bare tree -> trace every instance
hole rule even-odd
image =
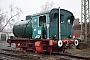
[[[41,12],[45,12],[51,10],[53,5],[55,4],[52,2],[51,3],[47,2],[45,4],[41,6]]]
[[[16,18],[19,19],[20,15],[22,12],[22,11],[19,7],[15,6],[12,4],[8,7],[10,7],[10,15],[11,15],[9,19],[9,21],[8,19],[6,26],[8,23],[8,26],[11,26],[7,29],[11,31],[12,31],[13,26],[16,20],[15,21]]]
[[[7,19],[6,22],[6,23],[0,31],[0,32],[7,26],[8,26],[7,30],[10,32],[12,32],[12,28],[15,22],[15,19],[20,17],[20,15],[22,12],[22,10],[16,6],[13,6],[12,3],[9,7],[10,9],[10,13],[7,14],[11,15],[7,17],[11,17]]]
[[[0,32],[1,30],[2,29],[4,24],[5,24],[5,21],[6,17],[5,19],[6,15],[7,12],[2,12],[1,7],[0,10]]]

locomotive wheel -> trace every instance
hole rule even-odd
[[[75,46],[78,46],[78,42],[79,44],[78,40],[75,40],[74,42]]]
[[[58,42],[58,46],[61,47],[62,47],[63,43],[60,39]]]

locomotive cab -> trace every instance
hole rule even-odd
[[[74,17],[72,13],[66,10],[62,9],[61,8],[59,13],[59,9],[52,9],[50,12],[50,22],[49,33],[49,37],[52,39],[56,38],[54,39],[59,40],[59,36],[60,38],[61,36],[60,40],[61,39],[69,38],[67,37],[71,35],[72,38],[73,34],[73,30],[72,26],[73,26]],[[60,31],[60,36],[59,34]],[[59,16],[59,14],[60,14],[60,15]],[[59,21],[60,21],[60,22],[59,23]],[[60,29],[60,30],[59,31],[59,29]]]

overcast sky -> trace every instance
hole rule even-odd
[[[24,12],[23,13],[21,16],[20,20],[23,19],[25,19],[26,14],[27,15],[31,15],[37,13],[35,12],[40,12],[41,10],[41,6],[47,2],[53,2],[54,3],[53,8],[56,8],[61,7],[63,9],[69,10],[70,11],[74,14],[75,18],[82,18],[80,17],[81,13],[81,0],[0,0],[0,9],[1,7],[3,11],[7,11],[9,7],[10,4],[14,4],[12,5],[17,6],[20,8],[22,8],[20,9]]]

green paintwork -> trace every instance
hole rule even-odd
[[[33,28],[33,32],[32,30],[33,33],[32,38],[42,38],[42,27],[36,27],[38,28]]]
[[[74,18],[73,14],[69,11],[62,9],[60,9],[60,23],[59,22],[59,15],[58,17],[59,13],[59,9],[51,9],[53,10],[44,13],[40,13],[35,15],[30,16],[32,15],[27,15],[26,17],[26,21],[17,22],[14,26],[13,28],[13,32],[16,37],[26,37],[31,38],[29,37],[36,38],[45,38],[54,39],[58,40],[59,36],[59,27],[61,31],[61,39],[68,38],[68,36],[71,36],[69,35],[73,36],[73,29],[72,29]],[[70,23],[68,23],[68,19],[70,19]],[[59,25],[59,23],[60,24],[60,28]]]
[[[32,16],[31,15],[27,15],[26,18],[26,20],[31,20],[32,18]]]
[[[32,29],[33,35],[32,33],[32,38],[43,38],[46,34],[46,26],[45,28],[46,22],[46,15],[35,15],[37,16],[33,16],[32,19]],[[42,33],[39,33],[40,32]]]
[[[39,26],[39,22],[38,19],[39,21],[39,16],[35,16],[33,17],[32,18],[32,28],[35,28]]]
[[[25,21],[18,22],[14,25],[13,30],[13,32],[16,37],[20,37],[25,38],[27,37],[30,38],[32,34],[32,26],[31,28],[32,24],[31,26],[31,21],[27,20]]]
[[[60,11],[60,23],[61,21],[60,25],[61,35],[61,39],[67,38],[71,35],[72,37],[72,32],[73,34],[72,29],[74,18],[72,13],[66,10],[62,9]],[[58,9],[53,9],[52,11],[51,9],[50,16],[51,19],[50,20],[50,25],[49,30],[50,28],[49,33],[50,31],[49,36],[51,39],[55,38],[53,39],[58,39],[59,35],[59,29],[58,31],[59,27],[59,19],[58,14],[59,16]],[[68,16],[72,16],[71,19],[71,23],[69,25],[68,20]],[[57,14],[55,16],[55,18],[53,14]],[[56,34],[56,38],[55,36]],[[53,19],[53,17],[54,17],[54,18]]]

